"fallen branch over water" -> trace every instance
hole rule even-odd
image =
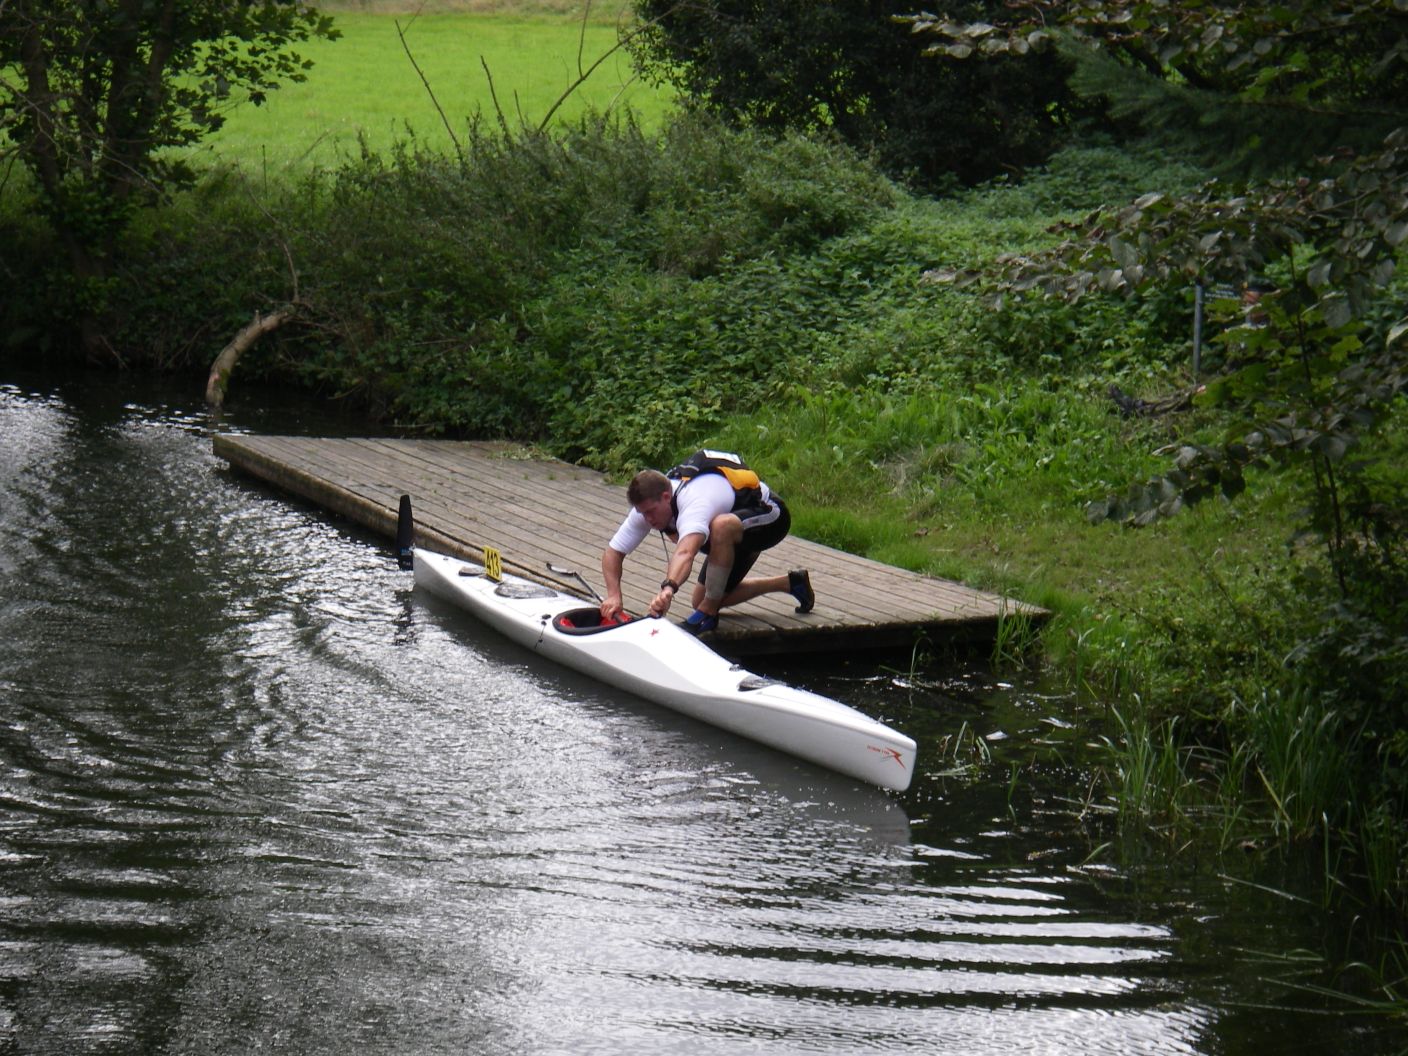
[[[230,376],[239,357],[266,334],[280,327],[295,317],[296,311],[292,306],[264,315],[256,311],[251,322],[240,329],[235,336],[220,352],[211,365],[205,394],[206,402],[217,409],[223,404]]]

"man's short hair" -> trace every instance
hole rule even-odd
[[[645,501],[657,499],[671,491],[670,480],[662,473],[651,468],[639,472],[630,482],[627,489],[628,502],[633,509]]]

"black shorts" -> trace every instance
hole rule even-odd
[[[774,495],[770,503],[778,510],[778,515],[770,521],[745,528],[741,539],[735,548],[735,558],[725,589],[725,593],[732,591],[745,577],[754,565],[762,552],[780,543],[787,535],[790,529],[790,514],[781,499]],[[707,573],[709,544],[707,540],[699,551],[707,556],[701,568],[698,581],[703,584]],[[758,509],[733,511],[745,522],[763,511]]]

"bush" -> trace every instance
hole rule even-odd
[[[1171,193],[1190,191],[1206,178],[1205,169],[1172,159],[1166,153],[1141,149],[1137,146],[1117,148],[1104,142],[1070,144],[1054,154],[1044,165],[1025,174],[1019,184],[1001,178],[967,193],[964,200],[979,207],[990,216],[1046,216],[1069,212],[1082,212],[1132,201],[1150,190]]]
[[[25,355],[46,360],[54,354],[54,331],[49,321],[59,318],[68,300],[64,292],[70,285],[62,250],[52,232],[42,221],[34,207],[34,199],[26,188],[8,188],[5,196],[0,198],[0,244],[5,247],[0,256],[0,281],[6,292],[0,299],[0,357],[7,358]]]

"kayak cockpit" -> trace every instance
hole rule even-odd
[[[561,633],[571,635],[585,635],[598,633],[619,628],[635,621],[638,618],[625,614],[618,619],[603,619],[600,610],[596,608],[585,607],[564,611],[553,618],[552,625],[555,630]]]

